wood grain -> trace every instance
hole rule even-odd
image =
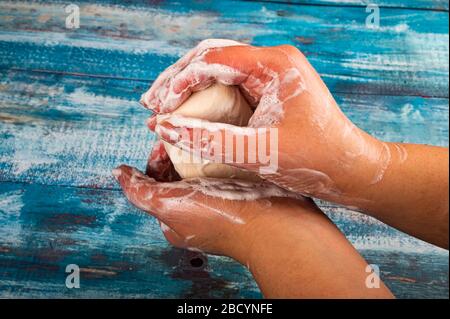
[[[367,15],[364,8],[344,7],[330,7],[325,10],[314,6],[290,6],[282,4],[233,1],[200,2],[194,1],[184,1],[182,7],[170,1],[155,5],[122,7],[105,4],[81,4],[81,28],[73,31],[65,29],[65,18],[64,7],[60,4],[44,4],[0,3],[0,53],[2,57],[0,68],[17,68],[46,70],[133,79],[152,80],[166,67],[201,40],[213,37],[230,38],[258,45],[292,44],[303,50],[333,92],[448,97],[448,13],[442,12],[393,9],[383,9],[380,29],[368,28],[365,23]],[[429,24],[433,24],[433,32],[429,31]]]
[[[216,297],[227,298],[260,297],[260,293],[246,269],[226,258],[212,257],[201,267],[192,267],[190,260],[198,255],[169,247],[154,219],[132,207],[119,191],[111,191],[22,184],[2,183],[0,190],[0,296],[5,297],[112,298],[122,297],[135,298]],[[66,267],[69,263],[80,266],[80,289],[69,289],[65,287]]]
[[[348,6],[365,7],[369,4],[376,5],[382,8],[393,8],[416,9],[431,10],[448,11],[449,7],[449,2],[445,0],[414,0],[410,1],[398,0],[373,0],[369,1],[365,0],[243,0],[245,1],[268,2],[282,3],[286,4],[297,5],[310,5],[333,6],[338,6],[343,7]]]
[[[213,37],[232,38],[257,45],[293,44],[301,49],[324,79],[345,113],[360,127],[383,140],[421,143],[448,146],[448,47],[448,1],[405,0],[373,0],[382,8],[380,29],[367,28],[365,2],[358,0],[181,1],[130,1],[77,1],[81,9],[81,29],[66,30],[64,4],[60,2],[0,1],[0,297],[132,297],[164,297],[260,298],[260,293],[247,270],[227,258],[209,256],[206,268],[193,268],[189,262],[195,255],[168,247],[155,220],[132,207],[121,194],[109,171],[122,162],[143,169],[153,138],[142,123],[150,113],[136,102],[159,73],[200,40]],[[448,252],[410,237],[368,217],[325,203],[320,205],[369,262],[380,265],[383,279],[399,298],[448,298]],[[81,290],[65,288],[65,266],[76,262],[82,269]]]
[[[261,297],[256,285],[246,269],[227,258],[210,256],[202,267],[193,267],[190,262],[199,255],[168,247],[154,219],[132,207],[119,191],[13,183],[2,183],[0,190],[0,293],[1,297],[106,298],[172,298],[176,297],[197,298],[257,298]],[[379,265],[386,282],[400,297],[421,297],[428,298],[448,296],[448,253],[402,234],[368,217],[363,217],[341,208],[325,205],[324,209],[369,261]],[[66,269],[67,264],[77,264],[81,269],[80,289],[69,289],[65,287]]]

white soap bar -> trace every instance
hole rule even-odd
[[[220,84],[216,84],[204,90],[195,93],[175,111],[171,114],[178,114],[184,116],[202,119],[214,122],[230,124],[237,126],[246,126],[252,114],[252,110],[240,93],[238,88],[233,86],[227,86]],[[173,163],[176,170],[182,178],[204,177],[225,178],[235,178],[249,180],[258,180],[258,177],[252,173],[223,164],[217,164],[206,161],[199,162],[194,160],[193,156],[173,146],[168,143],[164,142],[166,150]]]

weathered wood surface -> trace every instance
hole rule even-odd
[[[326,7],[290,5],[270,3],[231,1],[183,1],[183,5],[164,0],[158,6],[140,7],[113,6],[106,4],[81,4],[81,28],[74,31],[65,29],[65,13],[63,4],[42,4],[24,5],[0,3],[1,26],[0,43],[1,67],[11,68],[48,70],[133,79],[152,80],[168,65],[172,63],[184,52],[203,39],[213,37],[231,38],[259,45],[293,44],[300,47],[320,73],[333,92],[448,97],[448,64],[444,63],[448,58],[448,12],[394,9],[386,8],[381,12],[381,25],[379,29],[368,28],[365,22],[368,15],[362,7]]]
[[[194,269],[189,262],[193,256],[181,250],[170,248],[166,243],[154,219],[131,207],[119,191],[85,188],[50,186],[35,184],[23,184],[4,182],[0,191],[0,291],[2,297],[100,297],[104,298],[121,297],[215,297],[229,298],[260,297],[260,293],[246,269],[226,258],[210,256],[204,267]],[[442,297],[448,294],[448,256],[442,251],[404,235],[380,223],[340,208],[324,206],[330,215],[368,260],[380,266],[383,278],[399,297]],[[81,269],[81,289],[67,289],[65,285],[65,267],[69,264],[78,264]]]
[[[138,98],[160,71],[200,40],[211,37],[227,37],[259,45],[294,44],[301,48],[322,75],[346,114],[361,127],[382,139],[448,146],[448,1],[373,1],[381,6],[381,29],[373,30],[365,26],[366,12],[362,1],[298,1],[292,5],[274,1],[135,1],[117,6],[113,1],[97,1],[96,5],[81,1],[81,29],[65,30],[64,3],[0,2],[0,297],[260,297],[258,289],[245,269],[226,258],[210,257],[206,268],[194,269],[189,264],[190,254],[168,247],[153,219],[130,206],[122,196],[110,175],[110,170],[122,162],[143,168],[153,140],[142,123],[149,113],[137,104]],[[380,265],[383,277],[398,297],[448,297],[448,253],[398,232],[378,222],[349,211],[322,203],[324,209],[370,262]],[[82,289],[70,290],[65,287],[65,265],[76,262],[82,269]]]
[[[416,9],[431,10],[448,11],[449,5],[449,0],[413,0],[409,1],[401,0],[373,0],[369,1],[365,0],[244,0],[246,1],[269,2],[275,2],[289,4],[311,5],[334,6],[345,6],[362,7],[366,7],[370,4],[379,6],[381,8],[395,8]]]

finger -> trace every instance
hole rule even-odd
[[[138,208],[147,212],[161,220],[164,222],[170,212],[172,201],[178,201],[182,198],[192,195],[192,190],[184,185],[177,182],[169,183],[160,183],[142,173],[136,169],[126,165],[122,165],[113,170],[113,174],[118,181],[124,193],[130,202]]]
[[[247,74],[243,73],[236,69],[233,69],[225,65],[215,64],[207,64],[204,60],[204,56],[200,55],[191,60],[190,63],[167,79],[163,84],[159,85],[158,90],[149,98],[154,100],[153,104],[157,106],[152,109],[158,113],[169,113],[174,111],[180,105],[194,92],[202,90],[214,83],[221,83],[227,85],[239,85],[247,78]],[[212,51],[217,51],[221,52],[227,48],[213,49],[208,49],[208,54]]]
[[[278,197],[301,198],[298,194],[291,193],[273,184],[262,181],[255,182],[242,180],[214,179],[192,179],[167,183],[160,183],[140,172],[136,169],[125,165],[117,167],[113,172],[129,201],[140,209],[146,211],[171,228],[180,228],[188,229],[193,221],[207,221],[211,218],[219,218],[224,222],[236,224],[246,224],[246,217],[240,213],[236,215],[236,207],[241,207],[240,201],[255,203],[260,199],[265,199]],[[186,244],[190,240],[192,236],[186,236]]]
[[[195,58],[182,70],[172,77],[167,85],[167,89],[170,94],[166,93],[167,98],[163,100],[167,110],[171,112],[194,92],[204,89],[214,83],[220,83],[226,85],[236,85],[240,87],[242,93],[253,108],[258,105],[263,96],[271,95],[278,96],[280,86],[298,86],[301,79],[299,74],[293,66],[293,62],[287,57],[285,52],[281,51],[276,47],[270,48],[261,48],[245,46],[234,46],[221,48],[211,48],[201,56]]]
[[[162,87],[158,94],[161,102],[164,107],[161,113],[168,113],[173,111],[180,105],[193,93],[204,89],[215,83],[220,83],[226,85],[235,85],[239,86],[248,80],[251,74],[258,68],[254,60],[254,50],[250,56],[249,46],[234,46],[232,47],[210,48],[202,55],[196,57],[184,68],[167,80],[166,86]],[[259,83],[260,79],[253,79],[253,74],[250,86],[244,86],[245,96],[259,95],[254,92],[257,86],[259,88],[266,84],[266,80],[270,80],[270,76],[263,79],[265,83]],[[249,101],[259,100],[258,96]]]
[[[251,126],[261,126],[274,122],[278,122],[283,112],[283,103],[301,94],[304,90],[304,84],[300,72],[286,56],[286,53],[275,48],[257,48],[245,46],[234,46],[230,47],[214,48],[208,50],[203,54],[192,59],[185,67],[166,79],[165,84],[159,87],[156,98],[160,106],[158,113],[170,113],[177,109],[193,93],[204,89],[215,83],[238,86],[241,92],[251,106],[256,109],[254,116],[250,122]]]
[[[201,42],[184,56],[174,64],[161,73],[147,92],[142,95],[141,102],[144,106],[157,112],[162,112],[161,108],[165,99],[170,91],[168,87],[170,83],[170,79],[186,67],[195,57],[200,55],[208,49],[213,48],[232,46],[240,46],[245,44],[236,41],[223,39],[209,39]]]
[[[151,115],[146,121],[146,124],[150,131],[154,132],[155,131],[155,127],[157,123],[156,122],[157,115],[155,114]]]
[[[165,141],[187,152],[193,153],[197,157],[211,161],[215,163],[221,163],[256,172],[259,174],[275,173],[278,167],[278,131],[274,128],[261,128],[239,127],[227,124],[219,123],[213,123],[208,121],[176,115],[168,115],[161,118],[155,129],[157,134]]]
[[[148,159],[147,164],[146,171],[146,175],[153,178],[157,181],[165,182],[169,182],[176,181],[181,179],[179,175],[176,171],[172,162],[171,161],[161,140],[157,140],[154,144],[151,152]]]

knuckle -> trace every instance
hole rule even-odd
[[[206,46],[207,45],[214,40],[211,38],[207,38],[209,39],[204,39],[199,42],[197,46],[198,47]]]
[[[199,51],[197,52],[201,52],[205,50],[216,46],[216,40],[211,38],[207,39],[205,39],[201,41],[197,44],[196,49]]]
[[[288,54],[292,55],[296,55],[301,54],[301,52],[296,46],[288,44],[284,44],[286,45],[281,45],[277,47]]]

